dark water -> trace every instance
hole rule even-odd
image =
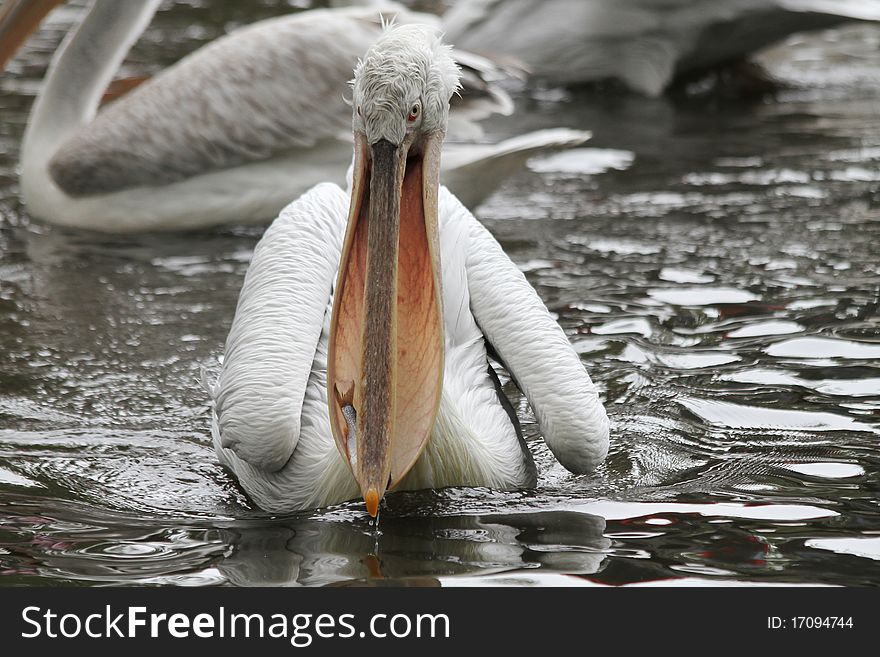
[[[198,384],[200,368],[216,366],[258,230],[231,228],[192,234],[116,238],[64,231],[30,222],[17,200],[16,163],[21,134],[49,54],[75,12],[68,9],[42,30],[0,85],[0,584],[323,584],[382,577],[418,584],[482,584],[777,583],[880,584],[880,416],[880,339],[878,305],[880,226],[880,29],[855,27],[797,40],[764,56],[772,71],[790,83],[772,99],[744,103],[717,96],[652,100],[592,92],[545,90],[518,96],[518,114],[488,127],[497,138],[535,127],[562,125],[594,130],[593,147],[533,162],[479,210],[482,217],[554,311],[601,389],[613,422],[611,455],[594,477],[573,477],[551,459],[523,400],[511,389],[540,468],[539,490],[517,493],[456,489],[392,495],[376,535],[359,503],[278,519],[255,512],[216,461],[209,441],[207,397]],[[154,70],[236,25],[286,10],[286,6],[209,2],[177,5],[160,13],[125,65],[125,75]]]

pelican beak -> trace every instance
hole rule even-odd
[[[6,0],[0,7],[0,70],[4,69],[5,65],[15,54],[21,46],[36,29],[47,14],[65,0]]]
[[[331,425],[338,448],[350,466],[362,492],[369,514],[375,517],[383,494],[398,484],[414,464],[427,443],[439,407],[443,368],[443,341],[437,208],[441,134],[427,136],[415,147],[411,137],[398,146],[383,140],[369,145],[364,135],[356,133],[354,175],[346,236],[335,290],[328,356],[328,399]]]

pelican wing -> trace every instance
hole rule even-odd
[[[461,74],[461,91],[450,100],[451,107],[447,135],[453,139],[478,140],[484,133],[478,122],[494,114],[509,116],[515,111],[512,99],[497,83],[502,80],[524,77],[524,71],[519,63],[505,62],[459,49],[453,49],[453,56],[459,66]]]
[[[347,130],[350,116],[341,93],[358,56],[374,41],[380,30],[377,10],[354,9],[346,10],[316,10],[268,20],[240,29],[203,47],[111,104],[57,151],[50,164],[50,173],[61,188],[73,197],[113,192],[131,187],[162,185],[210,171],[231,167],[295,149],[309,147],[324,139],[332,139]]]
[[[676,74],[724,64],[743,58],[794,33],[830,27],[846,20],[880,20],[880,0],[593,0],[461,0],[442,17],[446,34],[460,47],[519,58],[538,76],[560,84],[573,84],[608,78],[619,78],[635,90],[654,97],[662,92]]]
[[[876,0],[776,0],[776,4],[782,8],[791,11],[811,12],[838,16],[855,20],[874,21],[880,20],[880,2]]]
[[[596,0],[462,0],[443,16],[444,27],[450,39],[460,47],[515,57],[523,62],[538,77],[562,85],[619,76],[641,91],[655,95],[661,91],[673,73],[677,54],[676,35],[663,33],[661,11],[691,0],[671,0],[661,3],[650,0],[621,0],[617,2],[603,2]]]
[[[107,106],[56,151],[48,166],[53,179],[67,195],[78,197],[110,193],[135,187],[165,185],[211,171],[229,168],[320,145],[328,140],[350,139],[350,111],[343,94],[357,60],[380,35],[383,20],[402,22],[437,22],[436,17],[409,11],[391,2],[378,7],[357,7],[308,11],[266,20],[238,30],[201,48]],[[495,112],[510,113],[510,98],[491,81],[509,74],[509,70],[486,59],[459,53],[468,76],[457,122],[461,133],[474,135],[473,121]]]
[[[608,449],[609,422],[595,387],[563,331],[549,313],[537,293],[487,230],[445,188],[441,190],[441,203],[471,225],[465,242],[467,280],[471,310],[477,323],[528,399],[536,416],[546,443],[559,461],[568,469],[577,473],[589,472],[604,459]]]
[[[441,181],[455,192],[456,197],[469,207],[476,207],[500,186],[502,181],[520,169],[530,157],[545,152],[577,146],[591,138],[591,132],[562,128],[535,131],[510,138],[494,144],[446,144],[444,148]]]
[[[213,391],[216,420],[222,445],[253,466],[275,472],[287,463],[299,440],[302,406],[317,347],[329,308],[332,284],[338,267],[348,208],[348,196],[336,185],[325,183],[313,188],[282,211],[258,244],[245,278],[231,329],[227,340],[223,368]]]
[[[880,20],[880,0],[771,0],[757,3],[752,0],[734,0],[720,3],[709,0],[702,0],[683,6],[671,16],[689,47],[682,49],[682,55],[677,64],[677,73],[705,69],[741,60],[795,33],[831,28],[844,22],[857,20],[870,21]]]

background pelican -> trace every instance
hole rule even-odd
[[[880,0],[469,0],[460,0],[442,17],[447,38],[461,48],[516,57],[530,67],[535,76],[556,84],[574,84],[610,78],[621,79],[629,88],[649,96],[659,96],[675,77],[741,61],[753,53],[796,32],[827,28],[851,20],[880,21]]]
[[[345,132],[344,82],[348,80],[356,60],[379,36],[382,17],[402,23],[436,21],[436,17],[408,11],[390,2],[378,7],[308,11],[263,21],[238,30],[198,50],[98,112],[99,104],[112,76],[157,9],[160,0],[137,2],[95,0],[87,15],[55,53],[23,138],[21,161],[21,191],[31,216],[57,224],[112,232],[191,228],[215,224],[269,221],[290,200],[321,180],[341,181],[351,153],[350,140],[340,138]],[[488,147],[461,148],[450,156],[449,184],[469,203],[478,203],[508,174],[536,151],[582,143],[590,133],[550,129]],[[460,104],[452,124],[460,134],[474,138],[474,119],[493,111],[510,112],[510,99],[490,81],[500,71],[484,58],[460,53],[468,67],[467,84],[476,97]],[[58,0],[7,0],[0,12],[0,66],[5,61]]]
[[[536,293],[492,237],[448,190],[439,187],[439,156],[458,71],[446,47],[423,26],[400,26],[390,29],[368,53],[355,71],[353,120],[355,152],[350,195],[332,183],[318,185],[287,207],[269,228],[256,249],[242,288],[219,379],[211,389],[214,402],[213,435],[219,456],[258,505],[275,513],[326,505],[363,495],[372,516],[388,485],[404,489],[451,486],[530,487],[536,483],[535,466],[486,356],[490,343],[529,400],[548,446],[563,465],[574,472],[589,472],[606,456],[609,422],[593,385],[578,357]]]

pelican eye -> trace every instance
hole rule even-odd
[[[410,109],[407,119],[410,123],[411,122],[415,121],[418,117],[420,113],[420,106],[418,103],[414,103]]]

